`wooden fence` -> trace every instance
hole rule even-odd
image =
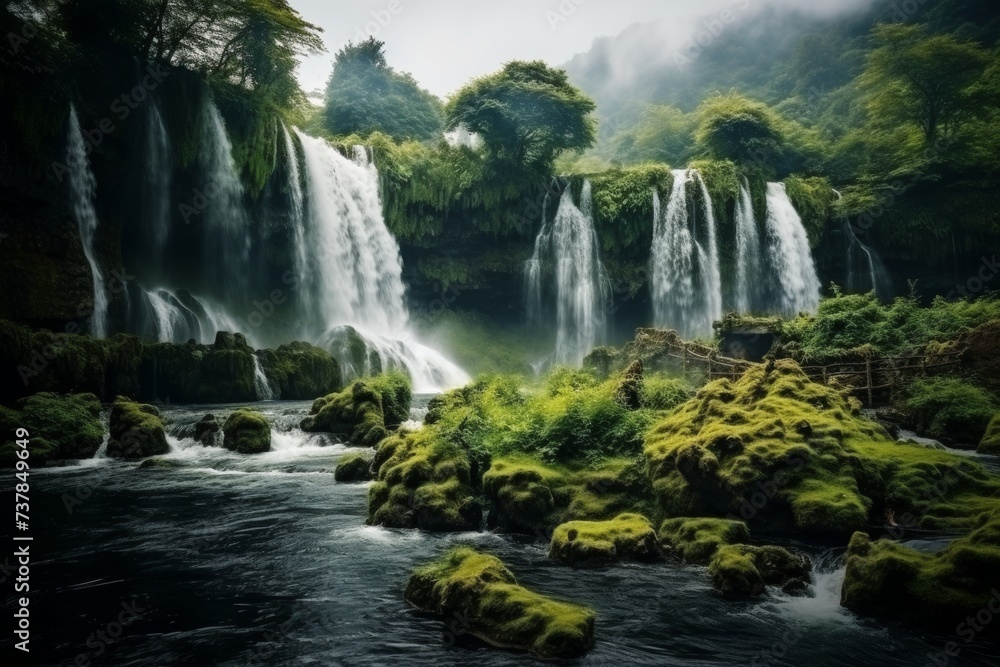
[[[872,359],[855,362],[845,362],[819,366],[801,366],[809,378],[827,385],[834,379],[841,385],[866,398],[869,407],[873,406],[876,392],[888,391],[891,398],[894,394],[897,384],[903,377],[944,372],[961,364],[961,352],[954,352]],[[692,373],[702,373],[710,379],[727,378],[736,379],[747,370],[761,364],[723,356],[708,347],[694,343],[679,345],[667,343],[662,356],[674,360],[683,371],[685,377]]]

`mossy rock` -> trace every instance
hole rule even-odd
[[[811,580],[811,565],[808,559],[781,547],[773,546],[756,546],[739,544],[720,546],[709,563],[708,572],[716,589],[726,596],[755,596],[765,594],[767,585],[778,586],[787,591],[801,591]]]
[[[490,528],[547,537],[555,527],[566,522],[579,520],[598,521],[611,520],[623,513],[647,513],[650,509],[647,502],[651,495],[648,479],[643,469],[634,461],[626,459],[608,459],[599,468],[546,464],[529,457],[519,456],[496,459],[483,476],[483,491],[492,506],[488,519]]]
[[[655,531],[647,518],[636,514],[622,514],[609,521],[573,521],[560,525],[555,529],[550,545],[549,557],[574,566],[599,566],[622,560],[632,560],[645,562],[657,560],[661,556]]]
[[[520,586],[513,575],[500,560],[467,547],[457,547],[446,554],[439,560],[416,569],[408,581],[405,592],[406,600],[419,609],[430,612],[444,619],[463,618],[465,632],[497,647],[529,651],[543,659],[580,657],[593,646],[596,614],[586,607],[554,600]]]
[[[358,483],[370,481],[374,478],[372,470],[372,458],[359,454],[349,454],[342,457],[338,462],[334,472],[334,477],[335,481],[343,483]]]
[[[918,379],[905,389],[908,397],[902,405],[909,418],[908,425],[920,433],[953,445],[976,445],[983,437],[998,407],[995,399],[988,391],[959,377],[934,377]]]
[[[339,364],[330,353],[323,349],[306,343],[296,342],[280,346],[274,350],[263,350],[258,353],[261,365],[266,375],[276,388],[280,397],[285,400],[307,400],[339,391],[341,387],[341,374]]]
[[[474,489],[468,452],[459,446],[437,435],[432,429],[398,433],[384,440],[377,451],[373,465],[377,480],[369,490],[368,524],[399,528],[415,528],[439,532],[479,530],[482,518],[482,509]]]
[[[979,444],[977,452],[987,454],[1000,455],[1000,413],[994,415],[990,422],[986,432]]]
[[[226,420],[223,427],[224,438],[223,445],[226,449],[243,454],[256,454],[271,451],[271,432],[270,425],[264,415],[257,411],[249,409],[239,409],[230,414]]]
[[[734,520],[714,518],[675,518],[665,520],[661,525],[658,536],[662,543],[672,548],[676,554],[686,562],[705,565],[709,563],[721,547],[736,544],[743,544],[749,542],[750,534],[746,523]]]
[[[143,383],[140,394],[147,399],[169,399],[176,402],[207,403],[225,403],[257,400],[254,353],[242,335],[218,332],[214,345],[159,343],[147,344],[143,346],[141,375]]]
[[[110,457],[128,459],[139,459],[164,454],[170,451],[166,438],[165,425],[159,415],[158,409],[153,406],[141,404],[119,397],[112,406],[109,424],[110,432],[107,451]]]
[[[888,514],[910,515],[916,528],[968,530],[980,513],[1000,507],[1000,483],[981,467],[961,456],[893,441],[881,426],[860,416],[858,402],[832,388],[810,381],[794,361],[783,360],[750,368],[737,382],[726,379],[713,382],[650,430],[645,449],[657,500],[664,516],[733,515],[768,531],[843,535],[882,521]]]
[[[409,379],[401,373],[391,373],[386,375],[354,382],[351,386],[341,392],[322,397],[314,401],[309,416],[301,423],[301,428],[308,432],[327,432],[342,435],[351,443],[360,446],[376,447],[388,434],[388,426],[400,423],[408,418],[412,395]]]
[[[195,424],[193,437],[196,441],[205,446],[209,447],[222,445],[222,428],[214,414],[207,414]]]
[[[983,608],[1000,608],[1000,514],[987,517],[983,525],[967,536],[956,540],[939,552],[931,553],[917,551],[888,540],[872,541],[866,533],[858,532],[852,537],[847,551],[845,580],[842,590],[842,605],[859,614],[889,618],[951,635],[966,618],[974,618]],[[982,624],[982,633],[976,637],[995,641],[1000,639],[1000,625],[995,622]]]
[[[92,458],[102,445],[105,429],[100,417],[101,405],[98,397],[92,394],[77,394],[65,396],[47,392],[43,392],[17,401],[15,410],[0,406],[0,425],[3,434],[0,446],[0,466],[13,467],[19,459],[16,453],[21,449],[16,443],[16,430],[21,427],[28,431],[30,466],[37,467],[53,461]]]

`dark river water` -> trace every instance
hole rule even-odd
[[[578,665],[1000,665],[1000,647],[962,643],[959,656],[943,656],[949,639],[855,616],[838,605],[842,550],[805,545],[817,564],[818,576],[810,597],[794,598],[775,593],[761,601],[725,601],[713,591],[703,568],[674,565],[629,565],[596,570],[573,570],[547,560],[547,544],[487,532],[438,535],[365,526],[367,485],[335,484],[332,472],[341,456],[354,450],[323,437],[304,434],[295,427],[309,406],[305,403],[262,404],[273,424],[273,452],[253,457],[200,446],[182,437],[204,413],[226,414],[226,407],[165,408],[171,435],[170,469],[138,469],[136,464],[98,458],[75,466],[34,471],[32,479],[31,665],[509,665],[538,663],[525,654],[493,649],[463,635],[460,621],[449,624],[410,609],[401,596],[410,570],[459,542],[473,545],[500,556],[524,584],[546,594],[591,605],[597,612],[596,647]],[[9,628],[2,636],[3,654],[11,655]],[[9,596],[5,601],[4,618],[14,608]]]

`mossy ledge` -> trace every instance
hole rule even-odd
[[[394,371],[384,375],[357,381],[344,390],[315,400],[310,411],[310,416],[303,420],[301,427],[306,432],[329,432],[344,436],[351,443],[359,446],[376,447],[389,433],[389,427],[400,423],[408,419],[412,396],[410,380],[405,374]]]
[[[747,525],[742,521],[714,518],[673,518],[662,522],[658,535],[661,542],[672,549],[676,555],[687,563],[707,565],[722,546],[749,543],[750,535]]]
[[[719,547],[709,564],[708,572],[716,589],[726,596],[754,596],[766,594],[767,586],[779,586],[788,593],[801,593],[811,581],[811,564],[807,558],[778,546],[758,546],[739,544]]]
[[[439,560],[416,569],[408,581],[404,595],[409,604],[443,618],[462,618],[467,633],[497,647],[530,651],[543,659],[580,657],[593,645],[596,614],[588,608],[548,598],[518,585],[515,577],[498,558],[464,547],[458,547],[447,553]]]
[[[342,457],[338,462],[334,472],[334,478],[336,482],[345,483],[359,483],[373,480],[372,465],[372,460],[370,456],[365,456],[361,454],[349,454]]]
[[[104,426],[100,418],[101,406],[98,397],[92,394],[61,395],[45,392],[19,400],[14,409],[0,406],[0,430],[3,434],[0,446],[0,467],[13,467],[19,459],[16,453],[21,449],[15,442],[17,428],[25,428],[28,432],[30,459],[33,468],[53,461],[92,458],[100,448],[104,434]]]
[[[994,640],[1000,639],[1000,625],[996,622],[976,625],[975,617],[984,609],[989,609],[995,618],[1000,601],[1000,515],[995,514],[983,525],[965,537],[956,540],[938,553],[919,552],[888,540],[872,541],[867,534],[858,532],[851,539],[846,558],[846,573],[842,593],[842,605],[859,614],[887,617],[943,633],[956,634],[964,639],[968,635]]]
[[[714,381],[652,429],[645,444],[653,486],[663,516],[737,515],[754,527],[771,531],[843,535],[883,522],[887,516],[911,516],[913,528],[970,531],[984,514],[1000,509],[1000,483],[980,466],[954,454],[896,442],[879,425],[860,416],[858,403],[835,389],[810,381],[794,361],[782,360],[751,368],[739,379]]]
[[[467,450],[445,439],[439,438],[430,428],[414,432],[400,432],[384,440],[377,451],[373,465],[377,480],[369,490],[369,513],[368,524],[397,528],[416,528],[439,532],[479,530],[482,518],[482,509],[473,486],[472,469]]]
[[[555,529],[550,545],[549,557],[574,566],[600,566],[623,560],[646,562],[658,560],[661,556],[655,531],[649,520],[638,514],[622,514],[609,521],[575,521],[562,524]]]

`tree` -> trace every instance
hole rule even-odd
[[[388,64],[384,54],[384,43],[372,37],[358,44],[350,43],[335,54],[334,70],[328,83],[325,115],[326,127],[330,132],[340,135],[358,134],[366,137],[375,132],[382,132],[398,140],[415,139],[427,140],[439,137],[443,131],[442,103],[435,96],[421,89],[411,75],[394,71]]]
[[[781,129],[782,120],[765,104],[732,93],[724,96],[716,96],[704,101],[697,111],[699,123],[696,135],[697,145],[710,157],[760,165],[773,165],[784,151],[785,143]]]
[[[976,44],[961,40],[950,34],[929,35],[920,25],[886,24],[874,27],[872,35],[877,47],[869,54],[865,69],[859,80],[866,99],[866,109],[873,124],[888,127],[910,124],[919,128],[927,145],[933,145],[940,138],[949,139],[959,132],[965,124],[989,112],[991,107],[983,104],[975,85],[983,75],[990,61],[990,53]]]
[[[549,174],[555,160],[563,152],[572,150],[581,151],[592,146],[596,138],[596,122],[592,115],[595,109],[595,103],[570,83],[565,71],[551,68],[541,61],[529,62],[515,61],[508,64],[499,72],[473,81],[460,90],[446,105],[447,127],[452,130],[462,126],[483,138],[487,158],[494,171],[533,176]]]

